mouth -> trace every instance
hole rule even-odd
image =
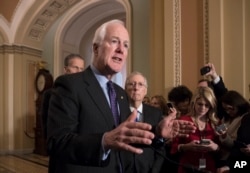
[[[121,62],[122,62],[122,58],[116,57],[112,57],[112,60],[118,63]]]

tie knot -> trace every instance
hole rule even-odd
[[[112,81],[108,81],[107,84],[108,87],[112,89],[114,88],[113,82]]]
[[[141,113],[138,109],[137,111],[137,115],[136,122],[138,122],[142,121]]]

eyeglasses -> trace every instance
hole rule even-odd
[[[146,85],[144,83],[140,82],[136,83],[138,82],[129,82],[128,84],[127,82],[127,87],[132,88],[137,86],[139,88],[146,87]]]

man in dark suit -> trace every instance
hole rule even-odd
[[[64,74],[70,74],[80,72],[84,70],[84,60],[82,56],[78,54],[72,54],[74,53],[67,55],[64,60]],[[47,122],[48,112],[49,102],[52,92],[52,88],[46,90],[43,95],[43,99],[42,106],[41,111],[42,109],[42,125],[44,136],[46,139],[47,137]]]
[[[147,81],[144,75],[139,72],[132,72],[127,78],[125,84],[125,90],[129,98],[130,108],[131,112],[132,112],[137,109],[137,116],[136,120],[140,122],[145,122],[152,125],[152,126],[156,126],[161,120],[163,116],[161,109],[158,109],[152,106],[145,104],[143,104],[143,100],[144,98],[147,94],[147,90],[148,86]],[[143,150],[144,150],[143,154],[139,155],[134,155],[134,172],[139,173],[159,173],[161,169],[164,159],[161,155],[164,155],[165,153],[164,147],[155,148],[153,149],[149,147],[144,147]],[[172,114],[176,114],[176,111],[173,110]],[[161,154],[160,156],[158,153],[159,151]]]
[[[190,127],[187,122],[182,122],[171,119],[163,119],[154,130],[150,124],[144,123],[136,123],[136,110],[130,115],[129,105],[126,93],[122,88],[115,84],[110,83],[112,76],[121,71],[128,55],[129,43],[129,34],[121,21],[117,20],[112,20],[100,26],[96,32],[93,41],[92,64],[83,72],[58,77],[54,84],[54,90],[50,100],[48,122],[48,146],[50,158],[50,167],[54,168],[53,173],[107,173],[118,173],[125,172],[126,168],[133,164],[132,159],[133,153],[140,154],[144,151],[139,147],[133,144],[151,145],[155,137],[155,133],[164,137],[170,137],[181,134],[185,135],[190,132],[195,131],[191,123]],[[117,124],[114,120],[112,110],[116,107],[119,118]],[[113,90],[113,85],[116,95],[116,101],[113,103],[113,95],[109,97],[109,90]],[[113,106],[115,102],[117,106]]]
[[[206,77],[198,81],[198,87],[209,87],[213,90],[217,100],[217,115],[221,120],[223,117],[226,113],[222,107],[221,101],[221,97],[226,93],[227,93],[228,89],[227,89],[221,76],[218,75],[215,68],[214,64],[210,63],[208,63],[203,67],[209,67],[210,70],[203,76]]]

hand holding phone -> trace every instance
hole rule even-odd
[[[210,73],[211,68],[208,66],[204,66],[206,67],[202,67],[200,70],[200,73],[202,76],[208,73],[209,71]]]
[[[201,145],[209,145],[210,144],[210,140],[206,139],[201,139],[200,142]]]

